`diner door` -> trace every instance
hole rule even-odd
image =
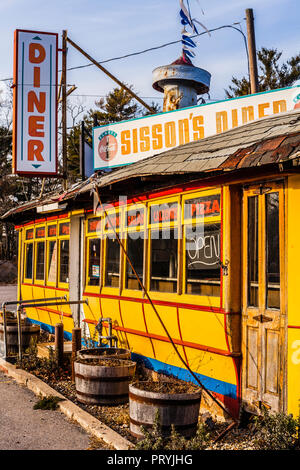
[[[243,191],[243,300],[242,323],[242,351],[243,355],[242,376],[242,397],[243,407],[249,412],[260,413],[263,407],[276,411],[283,411],[285,372],[285,300],[284,269],[284,189],[282,183],[272,183],[249,187]]]

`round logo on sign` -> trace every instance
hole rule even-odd
[[[115,156],[116,156],[118,148],[118,143],[116,137],[116,133],[110,131],[106,131],[106,132],[100,135],[99,139],[98,150],[98,154],[101,159],[106,162],[112,161]]]
[[[293,100],[294,104],[295,102],[294,106],[294,109],[296,109],[300,108],[300,94],[298,94]]]

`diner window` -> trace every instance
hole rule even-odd
[[[42,242],[37,242],[36,247],[36,280],[44,280],[45,264],[45,243],[44,241]]]
[[[105,285],[109,287],[119,287],[120,269],[120,246],[117,239],[112,237],[106,237],[106,260]]]
[[[33,275],[33,243],[26,243],[25,248],[26,263],[25,266],[25,278],[28,279],[32,279]]]
[[[52,240],[48,242],[48,282],[55,283],[56,283],[57,265],[57,242],[56,240]]]
[[[60,261],[59,259],[60,266],[59,273],[60,273],[59,277],[59,281],[62,283],[68,283],[69,281],[69,240],[65,239],[59,241],[60,245]]]
[[[220,296],[220,224],[200,224],[186,227],[185,244],[186,286],[186,293],[194,295]]]
[[[129,232],[127,240],[127,252],[133,266],[135,270],[142,282],[143,282],[143,270],[144,248],[144,241],[143,232]],[[125,287],[128,289],[141,290],[141,287],[135,275],[131,266],[126,259],[126,270]]]
[[[279,309],[280,307],[280,255],[279,226],[279,192],[273,192],[266,195],[265,203],[266,205],[266,275],[267,292],[267,307]]]
[[[88,240],[88,257],[89,255],[88,264],[88,277],[87,284],[91,286],[99,286],[100,276],[100,249],[101,241],[98,237],[97,239],[92,239]]]
[[[258,196],[252,196],[248,198],[248,305],[254,307],[258,307],[258,275],[259,257],[258,234],[258,225],[259,209]]]
[[[151,230],[151,267],[150,290],[162,292],[177,292],[178,253],[178,230],[169,228],[164,230]]]

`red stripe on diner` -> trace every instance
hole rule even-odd
[[[300,329],[300,326],[290,325],[288,325],[288,328],[296,329]]]
[[[44,307],[36,307],[36,308],[37,310],[41,310],[45,311],[59,315],[61,315],[65,317],[72,317],[72,314],[63,312],[56,311],[56,310]],[[35,307],[31,307],[31,308],[35,308]],[[26,311],[26,308],[25,309]]]
[[[156,300],[152,300],[155,305],[169,306],[173,306],[175,307],[201,311],[206,311],[214,313],[218,313],[226,315],[239,315],[239,312],[225,312],[223,308],[217,307],[210,307],[198,305],[181,303],[166,301]],[[149,304],[148,299],[142,298],[144,299],[139,298],[120,296],[113,295],[107,294],[101,294],[85,292],[84,291],[83,296],[90,297],[88,296],[95,297],[100,297],[110,299],[129,301],[144,303],[145,304]]]
[[[67,291],[68,293],[69,289],[65,288],[60,288],[52,286],[48,286],[36,284],[22,283],[22,287],[23,286],[38,287],[46,289],[49,289],[63,291]]]
[[[69,213],[63,213],[65,214],[60,214],[56,216],[51,216],[40,219],[34,219],[31,221],[24,224],[16,225],[15,226],[16,230],[17,229],[24,227],[28,227],[27,226],[45,222],[53,220],[57,220],[67,218],[69,217]]]
[[[190,347],[190,348],[204,351],[209,352],[220,355],[230,357],[236,357],[240,356],[240,353],[233,353],[219,349],[207,346],[196,344],[198,343],[193,343],[172,338],[174,343],[181,346]],[[125,333],[146,337],[165,342],[171,343],[168,337],[165,337],[158,335],[122,327],[114,324],[113,329],[126,332]],[[82,321],[89,323],[98,323],[94,320],[85,319]]]

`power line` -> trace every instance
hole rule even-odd
[[[181,38],[180,40],[172,41],[164,44],[139,51],[121,56],[116,57],[108,59],[97,63],[102,64],[134,56],[143,54],[152,51],[156,50],[172,45],[176,44],[181,43]],[[242,30],[233,25],[241,24],[237,22],[230,25],[225,25],[215,28],[190,36],[191,38],[195,38],[200,36],[226,28],[231,28],[239,32],[243,36],[246,53],[247,57],[248,65],[248,71],[249,69],[249,57],[246,37]],[[91,63],[83,65],[67,68],[68,71],[76,70],[89,67],[94,66],[94,64]],[[0,79],[0,82],[11,81],[13,78],[7,78],[5,79]]]

